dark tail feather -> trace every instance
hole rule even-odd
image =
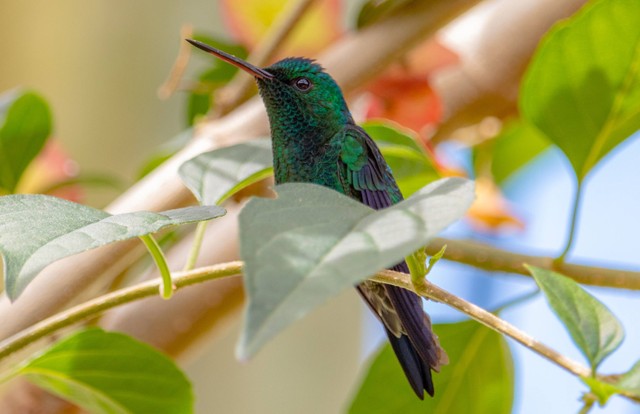
[[[430,396],[434,396],[434,387],[432,379],[431,370],[430,366],[426,365],[422,360],[406,335],[400,337],[396,337],[387,329],[385,329],[390,343],[396,355],[411,386],[415,393],[420,399],[424,399],[424,389]]]

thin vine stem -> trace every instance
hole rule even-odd
[[[426,281],[422,287],[413,285],[411,275],[388,270],[384,270],[374,275],[371,279],[378,282],[393,285],[413,291],[423,297],[443,303],[462,312],[475,320],[500,333],[506,335],[576,376],[585,377],[591,376],[592,372],[589,368],[574,361],[561,354],[493,314]],[[129,302],[156,295],[159,286],[164,282],[160,279],[155,279],[133,286],[115,291],[71,308],[46,319],[0,342],[0,360],[36,341],[59,330],[99,314],[107,310]],[[205,281],[240,275],[243,269],[243,262],[236,261],[175,273],[173,280],[176,290]],[[623,392],[623,396],[637,401],[639,399],[634,395]],[[599,380],[607,382],[607,376],[598,376]]]
[[[422,287],[414,285],[410,276],[399,272],[385,270],[376,274],[372,279],[382,283],[390,284],[411,290],[426,298],[432,299],[448,305],[493,329],[512,338],[575,375],[582,376],[591,376],[591,370],[587,367],[575,362],[536,340],[495,315],[436,286],[427,281]],[[5,357],[23,348],[29,344],[56,331],[120,305],[146,297],[155,295],[162,280],[155,279],[131,287],[112,292],[54,315],[24,330],[0,343],[0,360]],[[243,266],[243,262],[231,262],[176,274],[174,278],[176,289],[208,280],[241,274]]]
[[[162,279],[158,278],[112,292],[70,308],[41,321],[0,342],[0,360],[34,342],[61,329],[101,313],[112,308],[147,297],[157,295],[159,287],[164,283]],[[200,268],[186,272],[178,272],[174,275],[173,282],[177,289],[206,281],[240,274],[242,270],[242,262],[230,262],[222,264]]]
[[[576,232],[580,206],[582,197],[582,191],[583,183],[580,179],[577,185],[577,189],[573,201],[573,203],[570,228],[568,237],[564,248],[562,253],[555,261],[559,263],[564,263],[567,255],[573,246]]]
[[[192,270],[195,266],[200,252],[207,226],[208,221],[202,221],[198,223],[194,235],[194,237],[190,251],[187,260],[183,269],[183,271],[187,271]]]
[[[159,288],[161,296],[165,299],[170,299],[173,293],[173,286],[172,277],[165,257],[160,246],[152,235],[148,234],[143,236],[139,236],[152,256],[154,261],[156,264],[162,279],[162,283]]]

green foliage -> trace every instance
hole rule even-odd
[[[259,139],[201,154],[183,164],[179,169],[179,174],[182,180],[198,199],[201,204],[219,204],[241,189],[272,174],[272,157],[270,140],[265,139]]]
[[[640,129],[640,18],[640,2],[633,0],[601,0],[592,2],[572,18],[556,25],[545,37],[531,63],[523,81],[520,98],[521,111],[526,119],[546,134],[567,156],[579,180],[583,180],[589,172],[602,158],[634,132]]]
[[[638,361],[627,373],[623,374],[617,382],[616,387],[621,390],[628,392],[634,395],[638,398],[640,398],[640,361]]]
[[[624,337],[624,331],[618,319],[600,302],[588,293],[574,281],[560,274],[544,269],[531,266],[526,266],[547,298],[551,307],[566,327],[575,343],[588,360],[593,370],[611,353],[619,347]]]
[[[517,171],[532,160],[549,146],[549,140],[539,130],[522,120],[512,120],[505,125],[499,135],[490,141],[474,148],[474,167],[477,175],[489,163],[492,178],[498,184],[502,184]]]
[[[34,92],[18,90],[14,90],[0,95],[0,195],[3,190],[8,193],[13,193],[24,171],[29,164],[42,149],[51,132],[52,126],[51,114],[48,106],[44,99]]]
[[[473,199],[473,185],[469,180],[450,178],[433,183],[406,200],[387,209],[376,211],[335,191],[317,185],[296,183],[277,186],[278,199],[252,199],[240,214],[240,254],[245,263],[245,287],[249,302],[242,334],[237,353],[242,358],[250,357],[278,332],[333,296],[382,269],[393,265],[424,244],[448,225],[462,217]]]
[[[434,375],[436,393],[433,399],[418,400],[412,392],[390,345],[386,344],[374,359],[349,410],[349,414],[392,413],[401,413],[405,414],[420,413],[445,414],[452,413],[478,413],[507,414],[511,412],[513,403],[514,385],[512,358],[505,340],[501,335],[474,321],[467,321],[458,323],[434,325],[434,331],[438,334],[441,343],[449,355],[450,365],[444,366],[439,374]]]
[[[609,398],[616,394],[623,394],[640,400],[640,360],[627,372],[615,380],[610,380],[606,382],[599,379],[590,377],[586,378],[582,378],[583,382],[589,386],[591,392],[597,399],[600,405],[605,405]]]
[[[362,125],[365,130],[378,144],[385,159],[389,165],[404,197],[408,197],[429,183],[441,178],[432,161],[422,148],[417,144],[408,131],[404,130],[398,125],[392,123],[380,121],[371,121]]]
[[[148,158],[146,160],[139,169],[137,175],[138,180],[142,178],[154,170],[185,146],[193,137],[193,128],[189,128],[174,136],[173,138],[159,146],[152,155]]]
[[[4,259],[5,286],[9,298],[15,300],[41,270],[49,264],[62,258],[114,242],[142,236],[153,233],[170,226],[212,219],[224,215],[225,209],[215,206],[192,207],[166,211],[161,213],[139,212],[111,215],[103,211],[50,196],[38,195],[11,195],[0,197],[0,246]]]
[[[233,77],[238,70],[234,66],[226,64],[215,59],[211,59],[211,63],[209,67],[202,72],[198,77],[199,85],[191,91],[188,97],[187,108],[187,121],[188,125],[193,125],[196,120],[207,113],[213,104],[213,100],[212,93],[218,88],[228,83]],[[224,41],[220,39],[206,35],[196,34],[193,39],[203,42],[232,54],[242,59],[246,58],[247,52],[244,47]]]
[[[93,413],[122,414],[152,413],[157,414],[193,413],[193,398],[191,384],[173,361],[150,346],[119,333],[110,333],[95,328],[78,332],[60,341],[18,368],[16,374],[25,375],[29,381],[72,402]]]

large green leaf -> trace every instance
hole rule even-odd
[[[442,414],[459,413],[471,414],[478,413],[506,414],[511,413],[514,393],[514,380],[511,354],[504,338],[495,332],[474,321],[466,321],[458,323],[434,325],[434,329],[449,356],[451,364],[443,367],[440,374],[434,374],[435,396],[422,401],[416,398],[410,387],[390,345],[386,344],[374,358],[355,397],[349,410],[350,414],[401,413],[405,414],[420,413]]]
[[[636,130],[640,129],[640,3],[636,0],[594,0],[572,18],[555,26],[543,40],[525,76],[522,87],[520,103],[523,115],[549,137],[567,155],[580,181],[607,154]]]
[[[143,413],[165,414],[193,413],[193,396],[190,382],[173,361],[152,347],[123,334],[106,332],[102,330],[93,328],[75,334],[57,343],[19,368],[18,373],[26,376],[29,381],[66,399],[93,413],[116,414],[134,414]]]
[[[441,180],[431,184],[401,203],[383,210],[375,211],[333,190],[312,184],[286,184],[276,187],[278,199],[252,199],[240,214],[240,254],[245,263],[245,288],[249,298],[247,311],[238,353],[241,358],[248,358],[281,330],[327,300],[378,271],[396,263],[423,245],[448,225],[462,217],[473,200],[473,183],[460,177]]]
[[[170,226],[212,219],[225,214],[225,210],[216,206],[191,207],[156,213],[143,211],[116,215],[111,215],[103,211],[50,196],[40,195],[8,195],[0,198],[0,249],[4,258],[5,287],[9,297],[14,300],[42,269],[56,260],[114,242],[150,234]]]
[[[47,103],[38,95],[32,92],[16,90],[0,95],[0,187],[10,194],[14,191],[22,174],[28,165],[41,150],[51,131],[51,115]]]
[[[219,204],[238,190],[267,176],[272,174],[272,154],[270,140],[264,139],[251,141],[201,154],[181,165],[179,169],[179,174],[181,178],[202,204]]]
[[[532,266],[526,266],[547,298],[549,304],[568,330],[573,340],[588,360],[594,372],[600,362],[620,345],[624,337],[624,331],[619,321],[606,307],[594,297],[588,293],[574,281],[558,273]]]
[[[408,197],[429,183],[441,178],[432,161],[411,135],[410,131],[390,122],[380,121],[371,121],[362,125],[365,130],[377,143],[386,161],[390,167],[403,195]]]

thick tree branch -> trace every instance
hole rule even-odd
[[[559,272],[582,284],[597,286],[640,290],[640,271],[633,271],[561,262],[552,257],[538,256],[510,252],[482,243],[473,241],[436,238],[430,242],[426,249],[428,254],[432,255],[437,253],[445,243],[447,247],[444,255],[444,259],[466,264],[485,270],[513,273],[528,276],[532,276],[522,265],[527,264]]]

